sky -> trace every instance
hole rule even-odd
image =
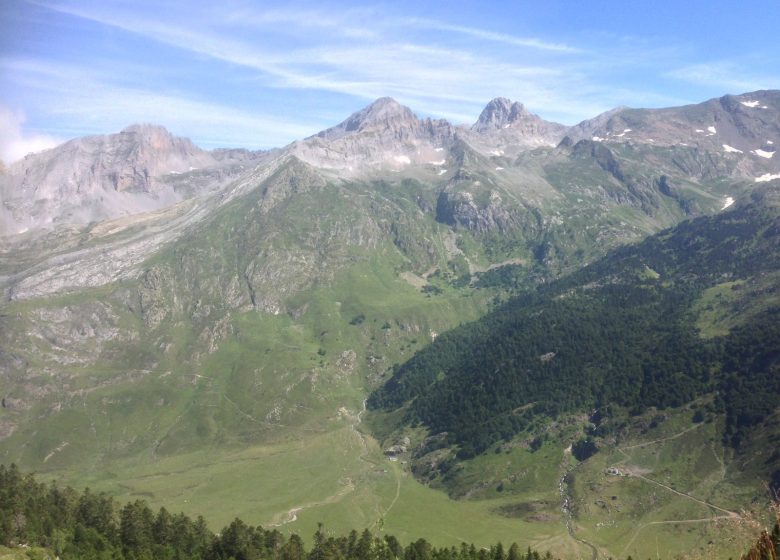
[[[392,96],[421,116],[445,118],[455,123],[473,123],[489,100],[500,95],[521,102],[545,119],[572,125],[617,106],[658,107],[696,103],[714,97],[763,89],[780,89],[780,1],[666,0],[572,0],[339,2],[210,1],[0,0],[0,159],[7,163],[78,136],[111,133],[137,122],[157,123],[205,148],[236,147],[259,149],[281,146],[334,125],[380,96]]]

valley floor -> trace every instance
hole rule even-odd
[[[738,554],[756,531],[757,524],[742,512],[730,511],[728,495],[737,491],[723,484],[723,464],[711,442],[715,427],[707,423],[682,428],[683,417],[673,417],[644,440],[605,451],[580,464],[562,450],[552,455],[561,459],[561,477],[569,468],[573,478],[566,492],[554,486],[536,488],[532,494],[512,494],[496,498],[455,500],[416,481],[404,461],[388,459],[374,438],[360,431],[360,404],[329,418],[326,424],[301,432],[299,438],[232,451],[214,450],[151,460],[143,464],[115,464],[109,473],[61,473],[62,482],[110,492],[121,502],[141,498],[158,507],[204,516],[215,530],[238,517],[248,523],[277,528],[284,533],[313,534],[321,521],[329,532],[344,534],[352,529],[366,527],[381,534],[392,534],[407,543],[423,536],[434,545],[454,545],[467,541],[483,547],[499,541],[551,552],[564,558],[619,557],[659,554],[664,558],[687,554],[719,558]],[[550,503],[549,513],[533,516],[508,516],[499,512],[524,503]],[[569,499],[573,513],[569,535],[560,498]],[[607,466],[619,469],[620,475],[607,475]],[[691,456],[681,455],[684,448]]]

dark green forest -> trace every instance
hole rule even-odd
[[[680,406],[703,394],[716,393],[715,412],[726,414],[726,443],[737,448],[751,429],[775,409],[780,401],[780,308],[768,304],[725,335],[704,340],[697,331],[691,307],[708,287],[741,279],[759,281],[780,270],[780,216],[777,205],[767,193],[756,193],[753,200],[730,212],[691,220],[633,246],[623,247],[574,274],[515,297],[481,319],[439,336],[436,341],[396,368],[388,382],[373,393],[367,403],[371,409],[393,410],[406,406],[405,423],[422,423],[433,433],[447,432],[450,443],[459,446],[459,458],[469,458],[526,429],[536,419],[577,411],[591,412],[615,404],[637,414],[651,407],[663,408]],[[768,280],[767,295],[776,293],[778,285]],[[502,275],[512,283],[517,274]],[[502,277],[494,274],[491,284]]]

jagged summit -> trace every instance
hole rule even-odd
[[[485,153],[506,155],[518,153],[523,150],[540,146],[555,146],[565,134],[566,126],[553,122],[547,121],[528,111],[523,104],[503,97],[497,97],[490,101],[482,111],[477,121],[468,131],[468,142]]]
[[[482,132],[504,128],[508,128],[514,123],[522,119],[535,116],[528,112],[524,105],[518,102],[514,102],[507,98],[501,97],[497,97],[490,101],[481,113],[476,123],[472,126],[472,130]]]
[[[164,126],[151,123],[134,123],[127,126],[120,131],[120,134],[127,134],[131,133],[140,134],[165,134],[170,136],[171,134]]]

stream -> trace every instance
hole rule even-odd
[[[598,560],[598,553],[596,547],[592,544],[576,536],[573,524],[573,515],[571,509],[571,498],[569,494],[569,489],[566,477],[577,467],[566,467],[559,480],[559,491],[561,498],[561,508],[564,518],[564,522],[568,533],[572,539],[588,547],[591,551],[591,560]]]

